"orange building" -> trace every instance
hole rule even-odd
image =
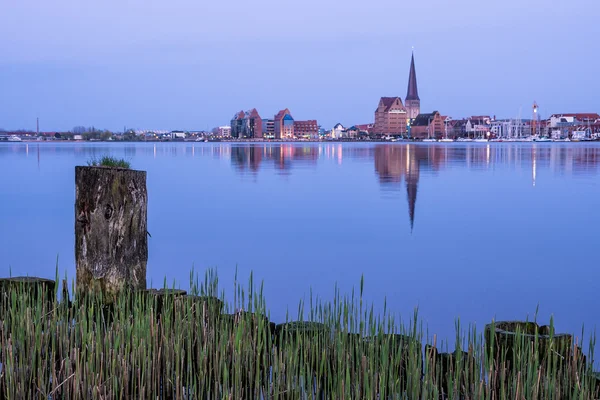
[[[372,132],[377,135],[393,135],[397,136],[406,134],[407,122],[407,112],[400,97],[382,97],[375,112],[375,122],[373,126]]]
[[[274,134],[276,139],[288,139],[294,137],[294,121],[288,108],[280,111],[275,115],[274,120]]]

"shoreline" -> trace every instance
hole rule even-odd
[[[562,140],[546,140],[542,141],[530,140],[513,140],[509,139],[503,140],[484,140],[486,141],[463,140],[443,141],[439,140],[433,141],[402,139],[387,140],[381,139],[371,139],[367,140],[355,139],[328,139],[324,140],[318,139],[294,140],[280,140],[242,139],[191,140],[88,140],[47,140],[23,139],[19,141],[0,141],[0,144],[11,144],[24,143],[28,144],[35,143],[117,143],[215,143],[254,143],[258,144],[281,143],[301,144],[306,143],[386,143],[391,144],[395,143],[402,144],[483,144],[510,143],[569,143],[600,143],[600,139],[592,140],[572,140],[568,141]]]

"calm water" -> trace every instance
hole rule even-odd
[[[553,314],[559,330],[579,333],[584,322],[588,332],[599,320],[598,296],[600,281],[598,246],[600,241],[600,146],[596,144],[356,144],[281,144],[252,146],[237,144],[51,144],[0,143],[0,274],[54,276],[57,255],[61,273],[74,278],[74,167],[106,152],[130,160],[134,168],[148,171],[149,206],[148,210],[149,240],[148,282],[161,287],[165,277],[187,288],[192,265],[201,272],[208,267],[217,267],[222,286],[230,295],[237,266],[239,280],[246,282],[252,270],[257,280],[263,280],[273,320],[284,320],[287,308],[295,316],[299,299],[313,293],[331,299],[336,282],[343,293],[359,287],[361,274],[365,275],[365,298],[381,310],[384,300],[407,321],[416,306],[428,329],[444,338],[453,338],[455,317],[481,328],[492,319],[523,319],[534,314],[539,302],[539,320],[545,324]]]

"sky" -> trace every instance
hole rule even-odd
[[[80,125],[115,130],[126,128],[203,130],[227,124],[235,112],[256,107],[263,118],[271,118],[279,110],[288,107],[295,119],[316,119],[326,129],[338,122],[349,125],[371,122],[380,96],[406,96],[411,52],[413,47],[422,112],[439,111],[454,118],[484,114],[503,118],[530,117],[534,100],[539,104],[541,117],[568,112],[600,112],[600,78],[597,74],[600,55],[600,0],[547,1],[535,0],[434,0],[409,2],[400,0],[305,0],[297,1],[253,0],[104,0],[95,2],[76,0],[0,0],[0,129],[34,129],[39,116],[41,131],[69,130]]]

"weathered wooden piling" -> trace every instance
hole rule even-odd
[[[572,335],[568,334],[557,334],[551,331],[550,326],[541,326],[534,322],[514,321],[499,321],[485,326],[485,337],[487,350],[489,354],[499,362],[501,357],[500,350],[506,350],[505,361],[509,363],[508,368],[515,368],[518,361],[514,359],[512,350],[516,347],[527,348],[535,352],[541,362],[553,354],[559,356],[562,362],[569,360],[573,354],[573,342]],[[523,346],[524,343],[529,343],[528,347]]]
[[[13,277],[9,278],[4,278],[0,279],[0,294],[6,301],[12,292],[19,294],[27,293],[34,302],[43,301],[50,305],[54,301],[56,296],[55,291],[56,284],[54,280],[52,280],[36,277]]]
[[[75,170],[76,191],[75,214],[75,243],[77,292],[85,294],[101,293],[105,302],[109,303],[115,300],[117,293],[126,288],[133,289],[146,289],[146,268],[148,256],[147,207],[146,172],[120,168],[97,166],[78,166]]]
[[[425,356],[427,359],[429,378],[439,391],[439,399],[452,398],[464,398],[469,383],[461,372],[468,371],[474,375],[476,364],[476,360],[473,354],[458,349],[451,353],[445,352],[440,353],[434,345],[425,344]],[[459,376],[458,382],[454,379]]]

